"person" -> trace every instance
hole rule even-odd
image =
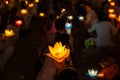
[[[115,45],[111,42],[111,38],[112,32],[113,32],[115,27],[111,22],[108,17],[103,14],[105,13],[101,11],[97,14],[99,15],[98,18],[98,22],[91,26],[93,27],[89,28],[88,29],[89,34],[90,33],[95,31],[96,37],[93,38],[95,38],[94,41],[95,39],[95,44],[97,48],[104,47],[112,47]]]
[[[73,52],[73,39],[72,35],[67,34],[66,31],[65,26],[66,20],[63,18],[61,18],[57,20],[56,21],[55,23],[57,31],[56,34],[55,38],[55,42],[57,42],[61,41],[63,45],[69,45],[67,46],[71,47],[71,52]]]
[[[93,24],[97,22],[97,15],[91,4],[88,2],[86,2],[84,3],[85,7],[86,13],[84,24],[85,24],[85,28],[92,26]]]

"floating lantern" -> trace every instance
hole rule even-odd
[[[35,0],[35,3],[39,3],[39,0]]]
[[[108,2],[111,2],[113,0],[108,0]]]
[[[32,3],[28,4],[29,7],[31,8],[35,5]]]
[[[110,2],[110,6],[115,6],[115,2]]]
[[[96,78],[98,75],[98,70],[90,69],[88,69],[88,71],[87,75],[92,78]]]
[[[21,8],[20,13],[24,15],[28,13],[27,9],[22,9]]]
[[[62,62],[68,57],[70,53],[70,49],[65,48],[65,44],[63,47],[61,42],[56,42],[54,46],[55,47],[48,46],[50,53],[46,54],[46,55],[50,57],[56,61],[58,62]]]
[[[116,11],[113,9],[108,9],[108,13],[114,13]]]
[[[61,11],[61,13],[64,13],[66,10],[64,7]]]
[[[66,30],[67,29],[71,29],[72,27],[72,23],[70,22],[66,22],[65,25]]]
[[[8,0],[4,0],[5,5],[6,4],[9,4],[9,1]]]
[[[67,16],[68,21],[69,20],[73,20],[73,16]]]
[[[120,21],[120,14],[116,19],[119,23]]]
[[[108,18],[115,19],[116,18],[116,14],[114,13],[115,14],[110,13],[108,16],[110,17]]]
[[[15,35],[14,31],[11,29],[5,29],[4,34],[4,36],[9,37],[11,37]]]
[[[78,16],[78,18],[80,21],[84,20],[84,16]]]
[[[22,26],[23,22],[22,20],[15,20],[15,25],[18,26]]]
[[[42,12],[40,13],[39,14],[40,17],[44,17],[46,15]]]

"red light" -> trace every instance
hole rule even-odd
[[[22,26],[23,22],[22,20],[16,20],[15,23],[16,26]]]

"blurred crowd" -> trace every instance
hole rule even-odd
[[[77,35],[77,37],[82,36],[81,41],[83,38],[82,44],[84,53],[87,53],[89,49],[93,48],[98,50],[105,56],[111,56],[110,52],[111,53],[114,53],[116,49],[115,48],[120,46],[120,22],[119,18],[115,18],[115,19],[111,18],[108,13],[108,9],[111,7],[108,1],[104,0],[98,3],[100,5],[94,5],[92,1],[86,0],[51,0],[47,2],[42,1],[38,3],[34,3],[34,7],[30,7],[23,1],[20,2],[20,5],[12,7],[10,10],[7,5],[1,2],[0,3],[0,68],[3,69],[7,61],[13,52],[14,52],[15,48],[14,44],[15,44],[17,40],[21,37],[20,33],[23,31],[30,29],[30,23],[32,23],[32,20],[39,16],[40,18],[39,13],[42,13],[41,12],[45,14],[46,21],[43,25],[43,34],[41,39],[42,43],[42,47],[43,51],[38,52],[38,55],[39,61],[35,62],[35,66],[34,64],[35,70],[36,80],[80,80],[80,78],[77,74],[77,72],[75,68],[74,67],[73,58],[75,50],[74,47],[75,39],[75,35]],[[70,49],[70,53],[62,60],[64,61],[57,61],[52,57],[45,53],[47,53],[52,52],[48,50],[48,46],[54,46],[57,42],[61,42],[63,46],[64,44],[66,49]],[[120,14],[120,1],[117,1],[115,6],[114,7],[116,15],[119,16]],[[14,35],[10,36],[8,36],[4,35],[6,30],[11,31],[9,30],[13,30]],[[79,35],[75,34],[75,29],[79,29],[76,31],[81,32],[79,31],[84,32],[86,37],[84,39],[82,35]],[[21,10],[27,10],[27,12],[23,13],[22,14]],[[109,80],[114,80],[115,75]],[[42,60],[41,62],[41,58],[45,58]]]

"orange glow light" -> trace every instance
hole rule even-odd
[[[20,12],[22,14],[27,14],[28,13],[27,9],[21,9]]]
[[[116,16],[116,19],[119,23],[120,21],[120,14],[117,18]]]
[[[116,11],[113,9],[108,9],[108,13],[114,13]]]
[[[114,14],[110,13],[109,16],[109,18],[114,19],[116,18],[116,14]]]
[[[40,18],[41,17],[44,17],[45,15],[45,14],[41,12],[42,13],[39,13]]]
[[[111,7],[112,6],[115,6],[115,2],[110,2]]]
[[[22,20],[16,20],[15,23],[15,25],[20,26],[24,23],[23,22]]]

